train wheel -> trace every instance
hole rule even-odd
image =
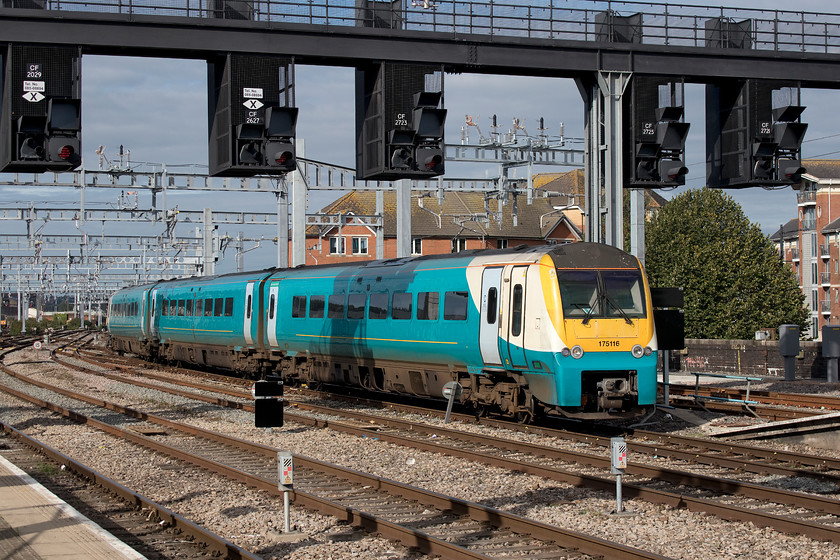
[[[475,416],[479,418],[483,417],[487,417],[489,412],[489,406],[485,404],[481,403],[474,404],[474,412]]]
[[[524,424],[531,424],[533,420],[533,415],[529,411],[521,410],[515,413],[515,418],[517,423]]]

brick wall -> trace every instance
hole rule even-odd
[[[686,339],[686,349],[682,351],[673,351],[668,365],[672,371],[710,373],[749,376],[775,376],[784,377],[784,361],[779,353],[779,341],[737,340],[716,340]],[[813,341],[800,341],[800,353],[796,360],[796,376],[803,378],[826,378],[826,363],[821,354],[821,343]]]

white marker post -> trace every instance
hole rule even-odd
[[[625,440],[621,437],[611,437],[611,473],[616,475],[616,513],[620,514],[624,512],[622,501],[622,477],[627,466],[627,446]]]
[[[293,488],[293,456],[291,452],[284,452],[282,451],[277,453],[278,467],[278,487],[284,494],[284,533],[291,533],[290,522],[290,494]]]

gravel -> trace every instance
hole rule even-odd
[[[613,539],[626,545],[681,559],[840,559],[840,546],[743,523],[727,521],[709,515],[628,499],[623,502],[630,516],[614,516],[615,502],[614,494],[581,488],[450,457],[400,447],[379,440],[374,436],[361,438],[286,422],[285,427],[266,430],[254,428],[252,414],[226,409],[217,409],[170,395],[68,370],[46,362],[46,351],[25,350],[7,358],[5,362],[21,373],[70,387],[94,389],[101,398],[278,448],[487,505],[582,533]],[[0,394],[0,412],[4,421],[24,428],[26,432],[99,470],[263,557],[313,560],[355,558],[360,560],[421,559],[425,556],[379,537],[366,535],[339,521],[292,506],[292,524],[307,537],[298,543],[279,542],[283,525],[281,500],[142,449],[120,443],[89,428],[45,423],[44,414],[4,394]],[[546,443],[550,438],[481,427],[453,424],[460,429],[482,430],[502,437]],[[681,429],[680,420],[663,416],[658,429]],[[62,404],[61,396],[29,388],[27,392]],[[113,413],[97,410],[96,417],[113,417]],[[0,383],[14,385],[7,376],[0,374]],[[443,425],[441,420],[425,419],[426,423]]]

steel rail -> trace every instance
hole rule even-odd
[[[725,443],[684,436],[665,435],[655,432],[637,431],[633,440],[634,451],[704,464],[749,471],[758,474],[776,474],[786,476],[808,476],[840,484],[840,476],[809,470],[777,466],[773,463],[788,463],[796,465],[809,465],[815,469],[830,470],[840,470],[840,459],[785,451],[780,451],[734,443]],[[169,388],[134,380],[127,381],[125,377],[83,368],[90,373],[101,375],[113,380],[134,383],[140,386],[242,410],[253,411],[253,406],[226,400],[185,393]],[[526,432],[606,446],[610,444],[609,438],[548,428],[528,426]],[[160,381],[180,384],[197,389],[220,392],[234,397],[249,398],[250,394],[220,388],[216,388],[187,381],[175,380],[170,377],[143,372],[142,376]],[[479,423],[512,429],[520,425],[481,418]],[[341,414],[367,421],[372,419],[354,411],[342,411]],[[301,408],[318,409],[317,405],[305,403],[295,403]],[[376,416],[378,422],[396,422]],[[463,418],[475,421],[474,417],[464,415]],[[424,409],[422,414],[435,413]],[[674,446],[689,447],[688,451]],[[659,444],[648,443],[644,440],[655,441]],[[756,462],[756,459],[773,462]],[[709,451],[718,452],[713,456]],[[102,365],[91,360],[84,360]],[[71,367],[82,367],[66,364]]]
[[[592,536],[577,533],[473,503],[301,456],[295,454],[295,461],[299,466],[377,488],[394,495],[471,518],[498,527],[503,527],[588,554],[610,558],[667,559],[663,556],[639,550]],[[304,507],[335,516],[427,553],[455,559],[472,558],[485,560],[489,557],[405,526],[397,524],[341,504],[337,504],[311,494],[294,490],[291,497],[293,501]],[[281,495],[276,479],[269,479],[205,458],[191,454],[143,435],[111,425],[7,387],[7,393],[62,415],[72,420],[90,425],[112,435],[169,455],[276,495]],[[268,457],[276,458],[277,449],[172,421],[153,415],[48,385],[18,374],[0,366],[0,370],[23,381],[78,400],[199,437],[204,438]]]
[[[132,490],[86,465],[5,423],[0,420],[0,429],[32,449],[65,466],[70,470],[93,483],[106,489],[134,507],[149,509],[161,521],[191,537],[206,547],[211,554],[234,560],[261,560],[261,558],[175,513],[164,506]]]
[[[795,406],[809,408],[822,408],[832,410],[840,410],[840,397],[815,394],[800,394],[766,391],[750,389],[749,394],[749,399],[765,404],[784,406]],[[746,390],[742,389],[701,386],[695,390],[695,386],[681,385],[669,385],[670,395],[683,396],[693,396],[695,392],[700,395],[704,396],[721,397],[742,400],[747,397]],[[818,414],[817,411],[811,414]]]
[[[630,464],[627,473],[715,491],[735,495],[840,515],[840,501],[833,499],[780,489],[772,489],[748,482],[719,478],[638,464]],[[757,513],[752,509],[721,504],[717,501],[646,488],[640,485],[624,483],[625,493],[630,496],[656,503],[714,514],[724,518],[742,521],[746,519],[760,525],[770,526],[780,530],[840,542],[840,530],[823,524],[807,522],[765,512]],[[558,450],[524,442],[464,433],[444,428],[422,426],[398,420],[371,416],[356,412],[335,410],[299,402],[296,406],[330,414],[339,414],[366,421],[374,420],[383,426],[397,426],[403,430],[436,435],[516,452],[526,452],[539,456],[606,469],[610,467],[608,459],[585,453]],[[611,479],[581,474],[524,461],[520,458],[512,459],[468,450],[443,444],[440,437],[434,442],[377,431],[376,435],[381,440],[413,448],[442,453],[563,482],[578,486],[586,486],[609,492],[615,487]],[[354,426],[345,423],[317,420],[292,413],[285,413],[288,419],[308,425],[327,427],[356,435],[370,436],[371,428]],[[115,380],[149,386],[140,382],[113,376]],[[169,389],[165,392],[178,394],[177,390]],[[789,476],[797,474],[788,470],[785,474]],[[200,400],[217,401],[203,396]],[[183,396],[192,397],[190,393],[179,393]]]

